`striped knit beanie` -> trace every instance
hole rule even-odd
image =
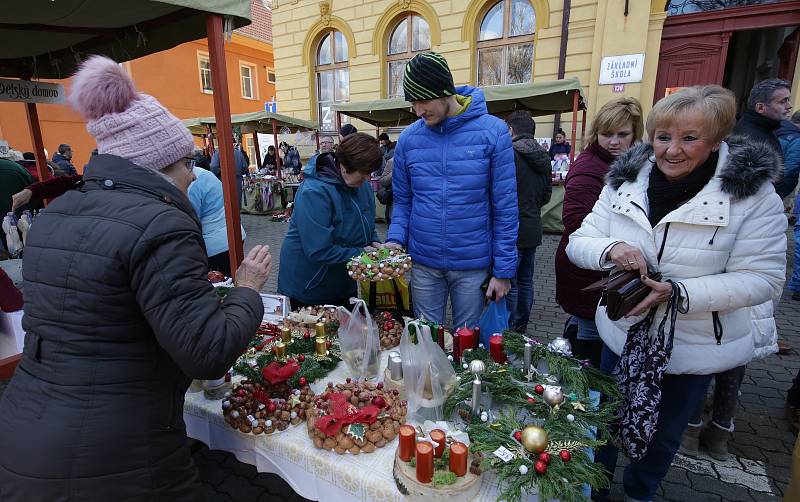
[[[405,67],[403,86],[406,101],[420,101],[434,99],[449,96],[456,94],[452,75],[447,62],[443,56],[434,52],[427,52],[415,56]]]

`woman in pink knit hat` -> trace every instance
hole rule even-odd
[[[40,215],[29,233],[23,270],[25,297],[23,326],[27,333],[21,362],[0,403],[0,501],[58,500],[87,501],[202,500],[201,486],[187,444],[182,414],[184,395],[192,379],[215,379],[221,377],[246,347],[264,315],[259,293],[270,271],[271,259],[267,246],[255,246],[236,273],[236,286],[221,304],[206,278],[208,267],[200,225],[185,193],[194,177],[191,170],[192,137],[183,124],[152,97],[137,92],[128,74],[111,59],[95,56],[87,60],[72,80],[71,105],[87,119],[87,129],[96,139],[99,152],[86,167],[82,185],[54,201]]]

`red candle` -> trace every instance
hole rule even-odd
[[[500,364],[504,363],[506,360],[506,356],[503,349],[503,336],[496,334],[491,336],[489,341],[490,345],[490,352],[492,359],[496,362]]]
[[[407,424],[401,426],[399,432],[399,454],[400,459],[408,463],[414,455],[416,440],[416,429],[412,426]]]
[[[458,329],[459,337],[459,360],[465,350],[470,349],[474,349],[477,345],[475,341],[475,332],[471,329],[465,327]]]
[[[460,442],[456,442],[451,445],[450,450],[449,470],[454,473],[459,477],[463,477],[466,473],[467,469],[468,451],[468,447],[464,444]]]
[[[452,346],[453,352],[453,359],[456,364],[460,364],[460,336],[458,332],[459,331],[455,331],[453,335],[453,342]]]
[[[443,430],[437,429],[433,429],[430,434],[430,438],[439,445],[434,448],[434,458],[441,458],[443,454],[445,446],[446,440],[446,436]]]
[[[442,325],[439,325],[437,331],[437,340],[440,347],[444,352],[445,349],[445,338],[444,329]]]
[[[416,476],[418,481],[422,483],[431,483],[434,471],[434,465],[433,446],[427,442],[421,442],[416,444]]]
[[[477,326],[474,328],[474,332],[473,349],[477,349],[480,342],[480,328],[481,327]]]

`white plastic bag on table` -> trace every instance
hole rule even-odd
[[[358,298],[351,298],[350,302],[355,305],[351,312],[343,307],[338,307],[337,312],[340,324],[338,331],[339,340],[342,357],[351,373],[352,377],[358,380],[371,380],[377,378],[379,367],[379,350],[380,342],[378,330],[363,300]]]
[[[456,375],[445,353],[433,339],[429,325],[420,325],[419,321],[414,320],[407,323],[400,341],[400,349],[402,361],[404,383],[406,394],[408,398],[408,409],[409,417],[414,417],[417,422],[421,423],[425,420],[443,420],[443,406],[449,394],[453,391],[456,381]]]

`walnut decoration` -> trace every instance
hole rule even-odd
[[[348,264],[348,273],[354,280],[361,281],[369,281],[376,282],[393,279],[401,276],[411,269],[412,262],[410,256],[401,250],[388,248],[382,248],[375,251],[369,252],[365,252],[351,259]]]
[[[316,399],[314,407],[308,411],[307,422],[308,433],[317,448],[335,451],[341,455],[348,451],[352,454],[371,453],[395,439],[407,413],[407,402],[399,399],[398,392],[384,389],[382,383],[354,382],[349,379],[344,383],[337,384],[329,383],[324,393]]]
[[[403,330],[403,325],[402,321],[395,320],[391,313],[387,311],[374,313],[373,318],[379,330],[380,346],[383,351],[398,346]]]
[[[335,338],[337,332],[339,327],[339,320],[337,316],[335,307],[317,306],[311,306],[293,310],[287,317],[284,322],[284,326],[290,328],[293,336],[298,337],[313,338],[318,335],[316,332],[316,323],[323,323],[325,327],[325,333],[328,338]]]
[[[307,417],[308,410],[313,406],[315,395],[307,385],[291,391],[285,383],[273,386],[266,386],[245,380],[234,388],[222,401],[223,415],[226,423],[243,433],[250,434],[270,434],[287,429],[291,425],[297,425]]]

